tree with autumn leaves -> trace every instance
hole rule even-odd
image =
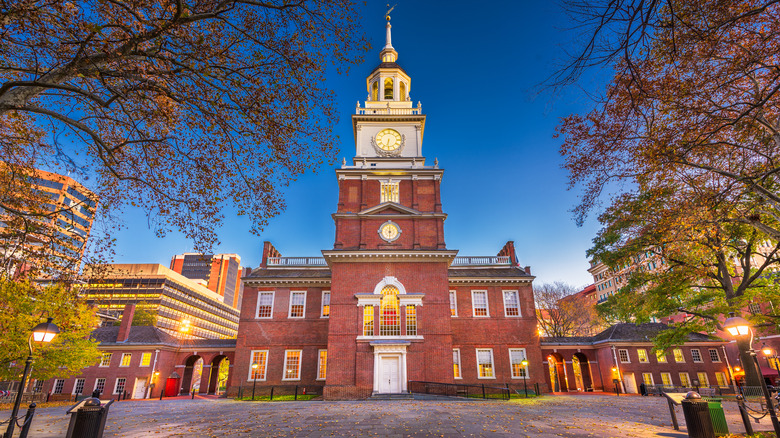
[[[780,233],[780,49],[780,4],[775,1],[667,1],[569,2],[569,10],[590,33],[580,54],[553,81],[557,86],[575,81],[584,70],[595,65],[613,66],[615,74],[591,112],[567,116],[558,128],[563,140],[561,150],[572,186],[582,190],[581,202],[574,210],[578,222],[597,209],[603,226],[589,254],[613,267],[622,266],[636,253],[652,249],[660,252],[669,267],[655,272],[637,270],[610,305],[614,308],[630,309],[638,321],[684,311],[689,317],[661,343],[674,343],[684,331],[722,328],[720,322],[727,311],[742,313],[748,302],[772,300],[777,293],[774,276]],[[775,318],[775,314],[752,318],[756,324]],[[758,377],[748,375],[748,382],[755,384]]]

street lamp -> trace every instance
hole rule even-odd
[[[28,338],[28,342],[29,354],[26,360],[24,369],[11,415],[10,421],[5,434],[5,438],[12,438],[15,426],[17,419],[25,384],[30,370],[33,359],[32,355],[33,351],[32,346],[32,342],[49,343],[60,331],[58,327],[52,323],[53,318],[49,317],[45,323],[40,323],[34,327],[31,334]]]
[[[525,398],[527,398],[528,394],[527,387],[528,371],[527,367],[528,365],[528,361],[524,359],[521,363],[524,368],[524,378],[523,383],[524,381],[524,386]]]
[[[257,372],[256,372],[259,366],[256,362],[251,365],[253,371],[252,374],[253,378],[253,382],[252,401],[256,400],[255,399],[255,392],[257,376]]]
[[[743,341],[749,337],[748,348],[748,354],[752,357],[766,401],[768,410],[776,436],[780,437],[780,424],[778,421],[771,397],[762,374],[755,350],[752,349],[753,334],[748,321],[741,317],[731,316],[725,320],[723,325],[726,330],[739,341]]]
[[[761,350],[764,355],[769,367],[772,368],[772,366],[769,360],[770,356],[772,357],[775,367],[775,371],[777,371],[780,378],[780,368],[778,368],[778,360],[777,351],[770,348],[764,343]]]

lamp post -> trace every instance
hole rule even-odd
[[[725,320],[723,326],[737,341],[744,340],[749,338],[748,347],[748,354],[752,357],[754,365],[760,377],[759,379],[766,401],[768,410],[776,436],[780,437],[780,424],[778,421],[771,396],[761,373],[760,367],[755,350],[752,349],[753,334],[748,321],[741,317],[731,316]],[[747,364],[742,365],[747,366]]]
[[[256,385],[257,373],[256,372],[259,366],[256,362],[251,365],[253,371],[252,374],[253,378],[253,382],[252,401],[256,400],[255,399],[255,391]]]
[[[778,361],[777,351],[769,347],[764,343],[761,350],[764,355],[769,367],[773,368],[769,360],[770,356],[772,357],[774,364],[774,368],[778,373],[779,378],[780,376],[780,368],[778,368]]]
[[[28,342],[29,354],[26,360],[25,365],[20,384],[12,411],[10,420],[5,434],[5,438],[12,438],[16,422],[25,384],[30,370],[33,359],[32,354],[32,342],[47,343],[51,342],[56,335],[60,332],[58,327],[52,323],[53,318],[49,317],[45,323],[40,323],[34,327],[31,334],[28,338]]]
[[[524,386],[525,398],[527,398],[528,394],[527,387],[528,371],[527,367],[528,365],[528,361],[524,359],[521,363],[524,368],[524,378],[523,383],[524,381]]]

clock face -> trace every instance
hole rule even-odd
[[[375,141],[378,147],[385,151],[395,151],[400,147],[402,139],[400,134],[396,131],[392,129],[384,129],[378,133],[375,138]]]
[[[391,221],[388,221],[380,226],[379,231],[380,237],[387,242],[391,242],[397,239],[400,235],[401,231],[397,224]]]

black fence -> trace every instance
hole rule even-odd
[[[408,389],[411,393],[435,395],[457,397],[506,400],[510,399],[511,388],[505,387],[482,385],[456,384],[418,381],[408,381]]]
[[[253,385],[249,385],[240,387],[236,398],[243,399],[252,399],[253,393],[256,400],[287,400],[310,399],[314,396],[322,396],[324,387],[320,385],[279,385],[271,386],[265,385],[253,387]]]
[[[725,396],[732,396],[736,395],[733,387],[731,386],[726,387],[722,386],[690,386],[668,385],[657,384],[655,385],[646,385],[647,394],[660,396],[663,393],[682,393],[691,391],[695,391],[704,396],[716,397]]]

